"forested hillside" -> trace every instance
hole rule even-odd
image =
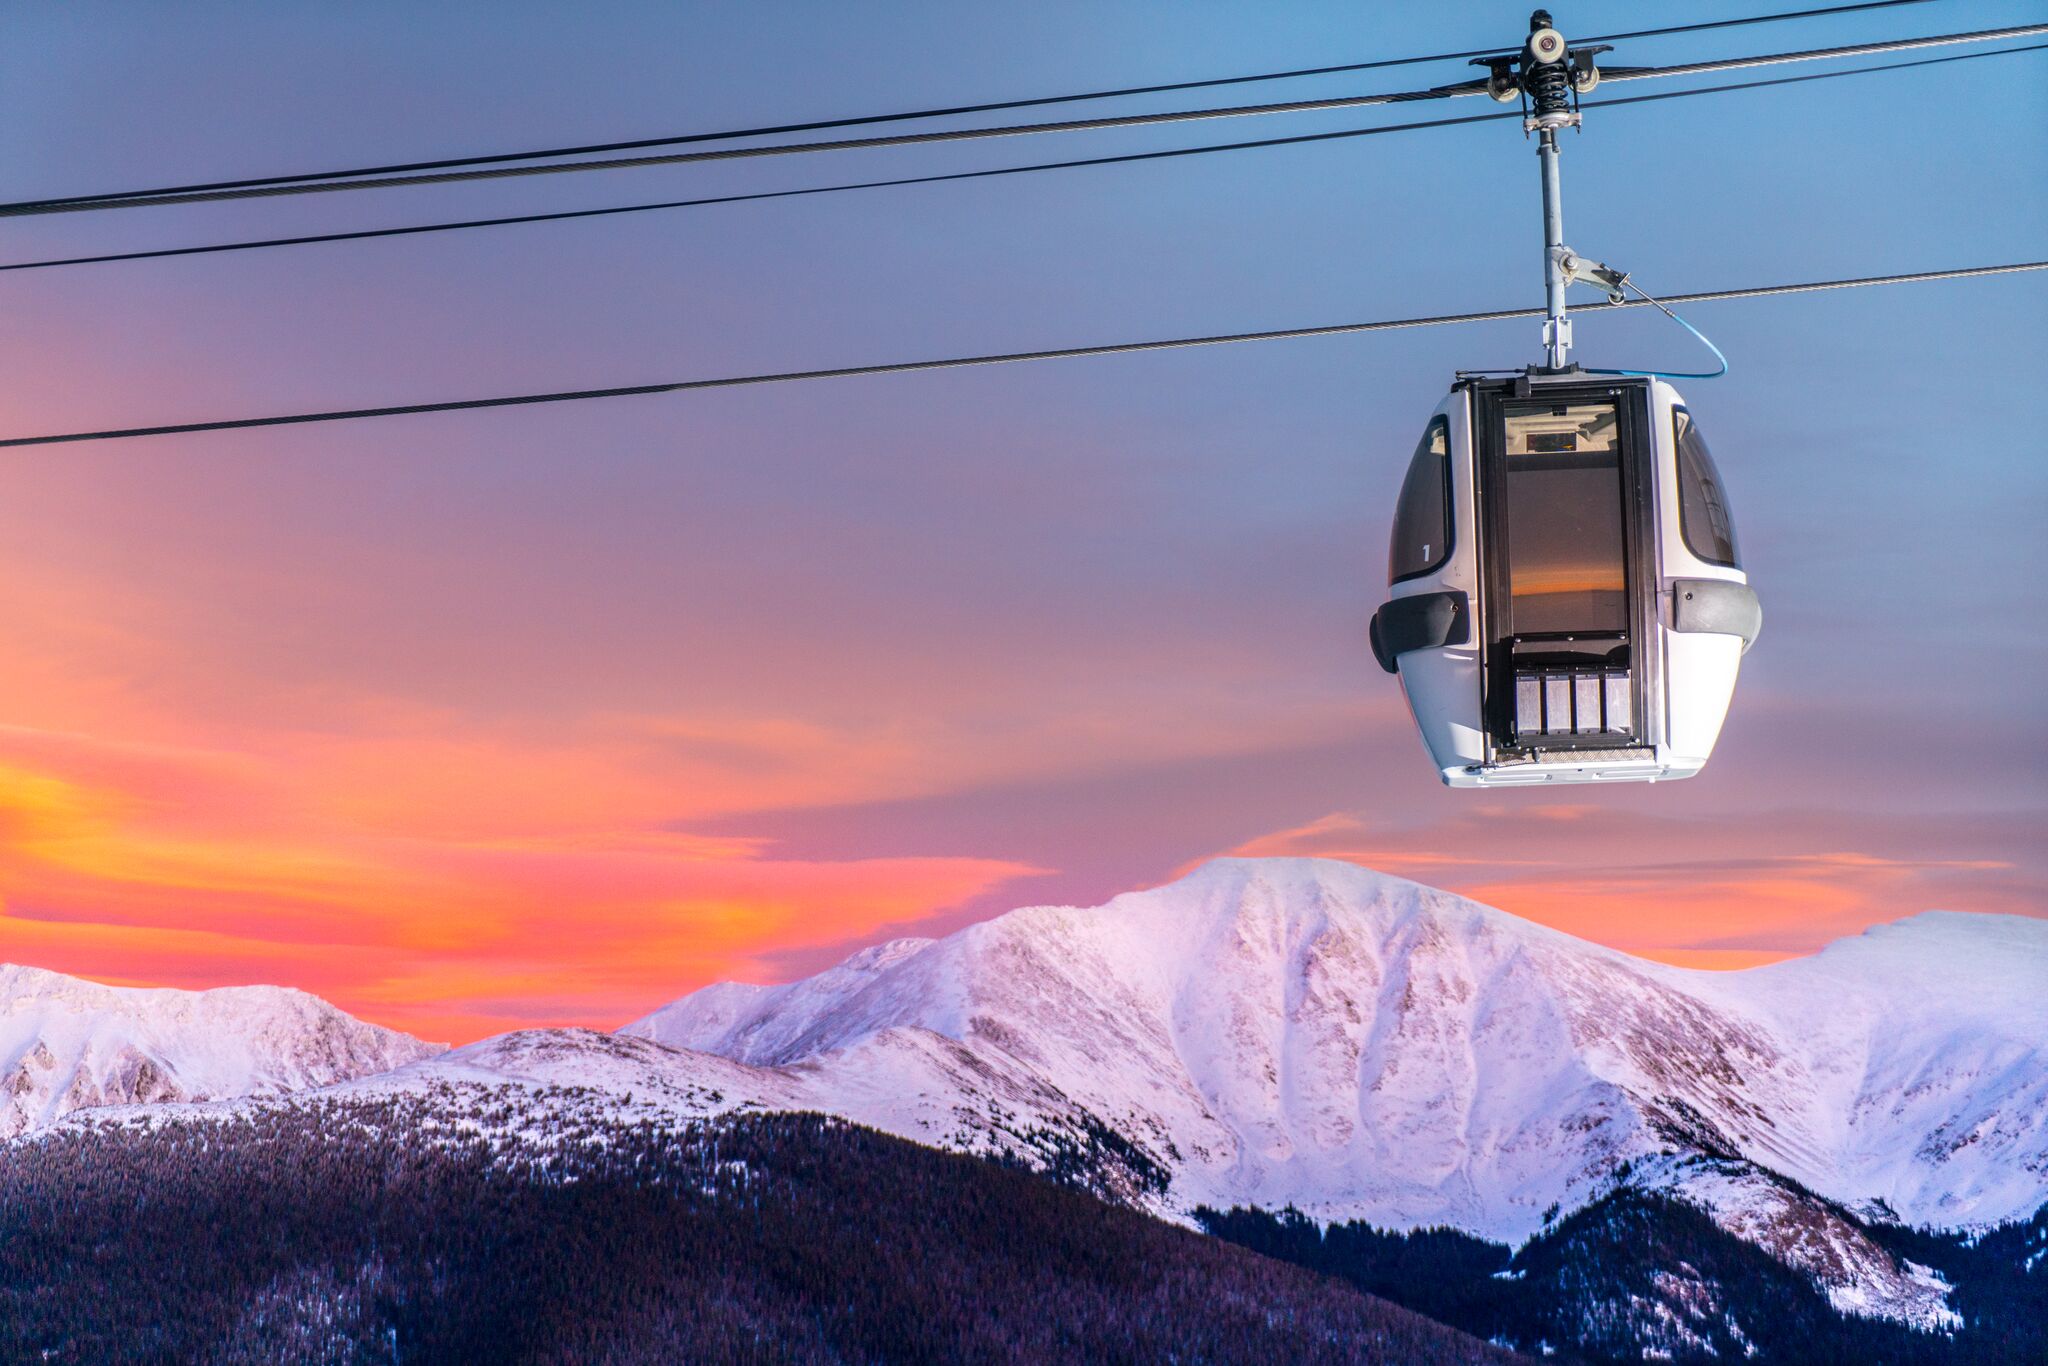
[[[514,1114],[479,1100],[453,1112],[445,1098],[268,1105],[219,1120],[79,1126],[0,1149],[0,1352],[9,1362],[636,1362],[1283,1361],[1457,1363],[1506,1359],[1506,1354],[1338,1283],[985,1160],[937,1152],[819,1116],[749,1116],[674,1129],[566,1120],[549,1147],[502,1137]]]
[[[1881,1320],[1843,1314],[1807,1277],[1718,1227],[1706,1214],[1677,1199],[1625,1189],[1561,1220],[1518,1250],[1443,1228],[1391,1234],[1357,1222],[1324,1228],[1295,1211],[1203,1210],[1200,1222],[1218,1237],[1327,1274],[1470,1332],[1535,1353],[1554,1351],[1596,1362],[1641,1361],[1650,1350],[1676,1361],[1853,1362],[1863,1366],[2035,1366],[2048,1359],[2048,1210],[1976,1238],[1863,1224],[1894,1255],[1932,1269],[1955,1287],[1952,1299],[1961,1321],[1947,1332],[1924,1332]]]

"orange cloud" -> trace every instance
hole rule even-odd
[[[10,664],[0,681],[0,956],[104,980],[200,987],[262,980],[300,986],[381,1021],[457,1039],[542,1020],[614,1025],[710,979],[765,972],[764,955],[843,944],[924,919],[1038,870],[1017,860],[945,857],[808,861],[777,858],[764,840],[689,832],[687,821],[709,813],[944,787],[961,769],[931,760],[958,746],[946,726],[860,731],[736,710],[653,718],[603,714],[491,721],[337,682],[262,691],[179,642],[168,628],[195,607],[149,595],[135,581],[0,565],[0,615],[10,622]]]
[[[1328,695],[1279,710],[1250,699],[1231,677],[1124,689],[1078,674],[1033,697],[1035,678],[939,706],[877,705],[820,676],[805,697],[748,696],[730,684],[662,710],[636,709],[608,691],[493,707],[469,704],[477,679],[464,673],[452,703],[407,675],[416,641],[389,639],[377,587],[318,573],[317,558],[360,555],[359,546],[293,544],[251,563],[214,549],[214,500],[178,504],[148,572],[138,572],[114,527],[159,529],[151,500],[121,477],[92,475],[93,464],[19,464],[15,490],[104,517],[71,537],[62,521],[15,525],[1,506],[0,586],[10,665],[0,673],[0,956],[99,978],[193,986],[269,980],[312,989],[370,1017],[458,1038],[537,1020],[614,1024],[712,978],[779,973],[791,952],[822,953],[934,917],[1040,870],[1024,858],[947,856],[793,859],[745,833],[743,813],[936,796],[982,783],[1069,775],[1193,753],[1226,754],[1319,736],[1399,704]],[[939,690],[987,671],[965,651],[917,684]],[[1274,666],[1224,650],[1216,661],[1225,675]],[[456,567],[425,559],[403,565],[407,585]],[[307,613],[334,623],[334,641],[302,629]],[[544,642],[548,623],[521,621],[518,636]],[[296,653],[310,645],[333,658],[314,668]]]
[[[792,948],[845,943],[919,920],[1037,869],[1007,860],[965,858],[905,858],[818,862],[774,859],[758,842],[662,830],[669,794],[630,773],[608,784],[598,755],[568,765],[589,791],[563,795],[560,755],[521,756],[480,744],[493,761],[433,770],[431,753],[406,757],[390,770],[395,787],[410,773],[435,771],[417,821],[367,818],[349,802],[361,771],[344,765],[338,779],[294,746],[290,764],[200,751],[134,750],[14,728],[0,733],[0,956],[99,978],[201,986],[262,979],[304,987],[377,1019],[461,1038],[542,1020],[614,1025],[708,979],[759,970],[763,956]],[[521,765],[539,784],[528,803],[504,779]],[[439,802],[455,814],[439,828],[426,816]]]

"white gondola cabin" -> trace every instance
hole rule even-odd
[[[1391,597],[1371,621],[1373,653],[1400,681],[1432,762],[1451,787],[1674,779],[1697,774],[1713,749],[1736,682],[1740,659],[1761,630],[1761,609],[1741,567],[1726,496],[1700,431],[1675,389],[1660,379],[1596,376],[1575,370],[1498,379],[1461,379],[1430,421],[1397,499],[1390,554]]]

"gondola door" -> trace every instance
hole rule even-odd
[[[1520,382],[1474,387],[1483,559],[1484,710],[1490,762],[1574,762],[1641,756],[1654,748],[1660,702],[1654,609],[1657,581],[1651,489],[1647,383],[1557,384]]]

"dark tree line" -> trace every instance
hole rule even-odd
[[[820,1116],[747,1116],[672,1128],[586,1117],[564,1092],[541,1145],[491,1135],[530,1122],[534,1112],[484,1094],[263,1107],[231,1121],[68,1130],[0,1149],[0,1359],[29,1362],[411,1363],[896,1362],[1465,1362],[1504,1359],[1506,1354],[1357,1290],[994,1163],[933,1151]]]
[[[1209,1232],[1249,1249],[1345,1280],[1361,1289],[1488,1339],[1588,1362],[1640,1361],[1649,1347],[1682,1362],[1835,1363],[1875,1366],[2038,1366],[2048,1362],[2048,1209],[1976,1239],[1858,1222],[1865,1232],[1894,1255],[1935,1268],[1955,1287],[1947,1302],[1965,1321],[1961,1331],[1929,1334],[1886,1321],[1842,1315],[1808,1277],[1721,1229],[1692,1205],[1646,1192],[1624,1188],[1561,1220],[1518,1251],[1444,1228],[1392,1234],[1358,1222],[1322,1228],[1297,1211],[1203,1210],[1197,1216]],[[1657,1301],[1671,1306],[1683,1331],[1647,1306]]]

